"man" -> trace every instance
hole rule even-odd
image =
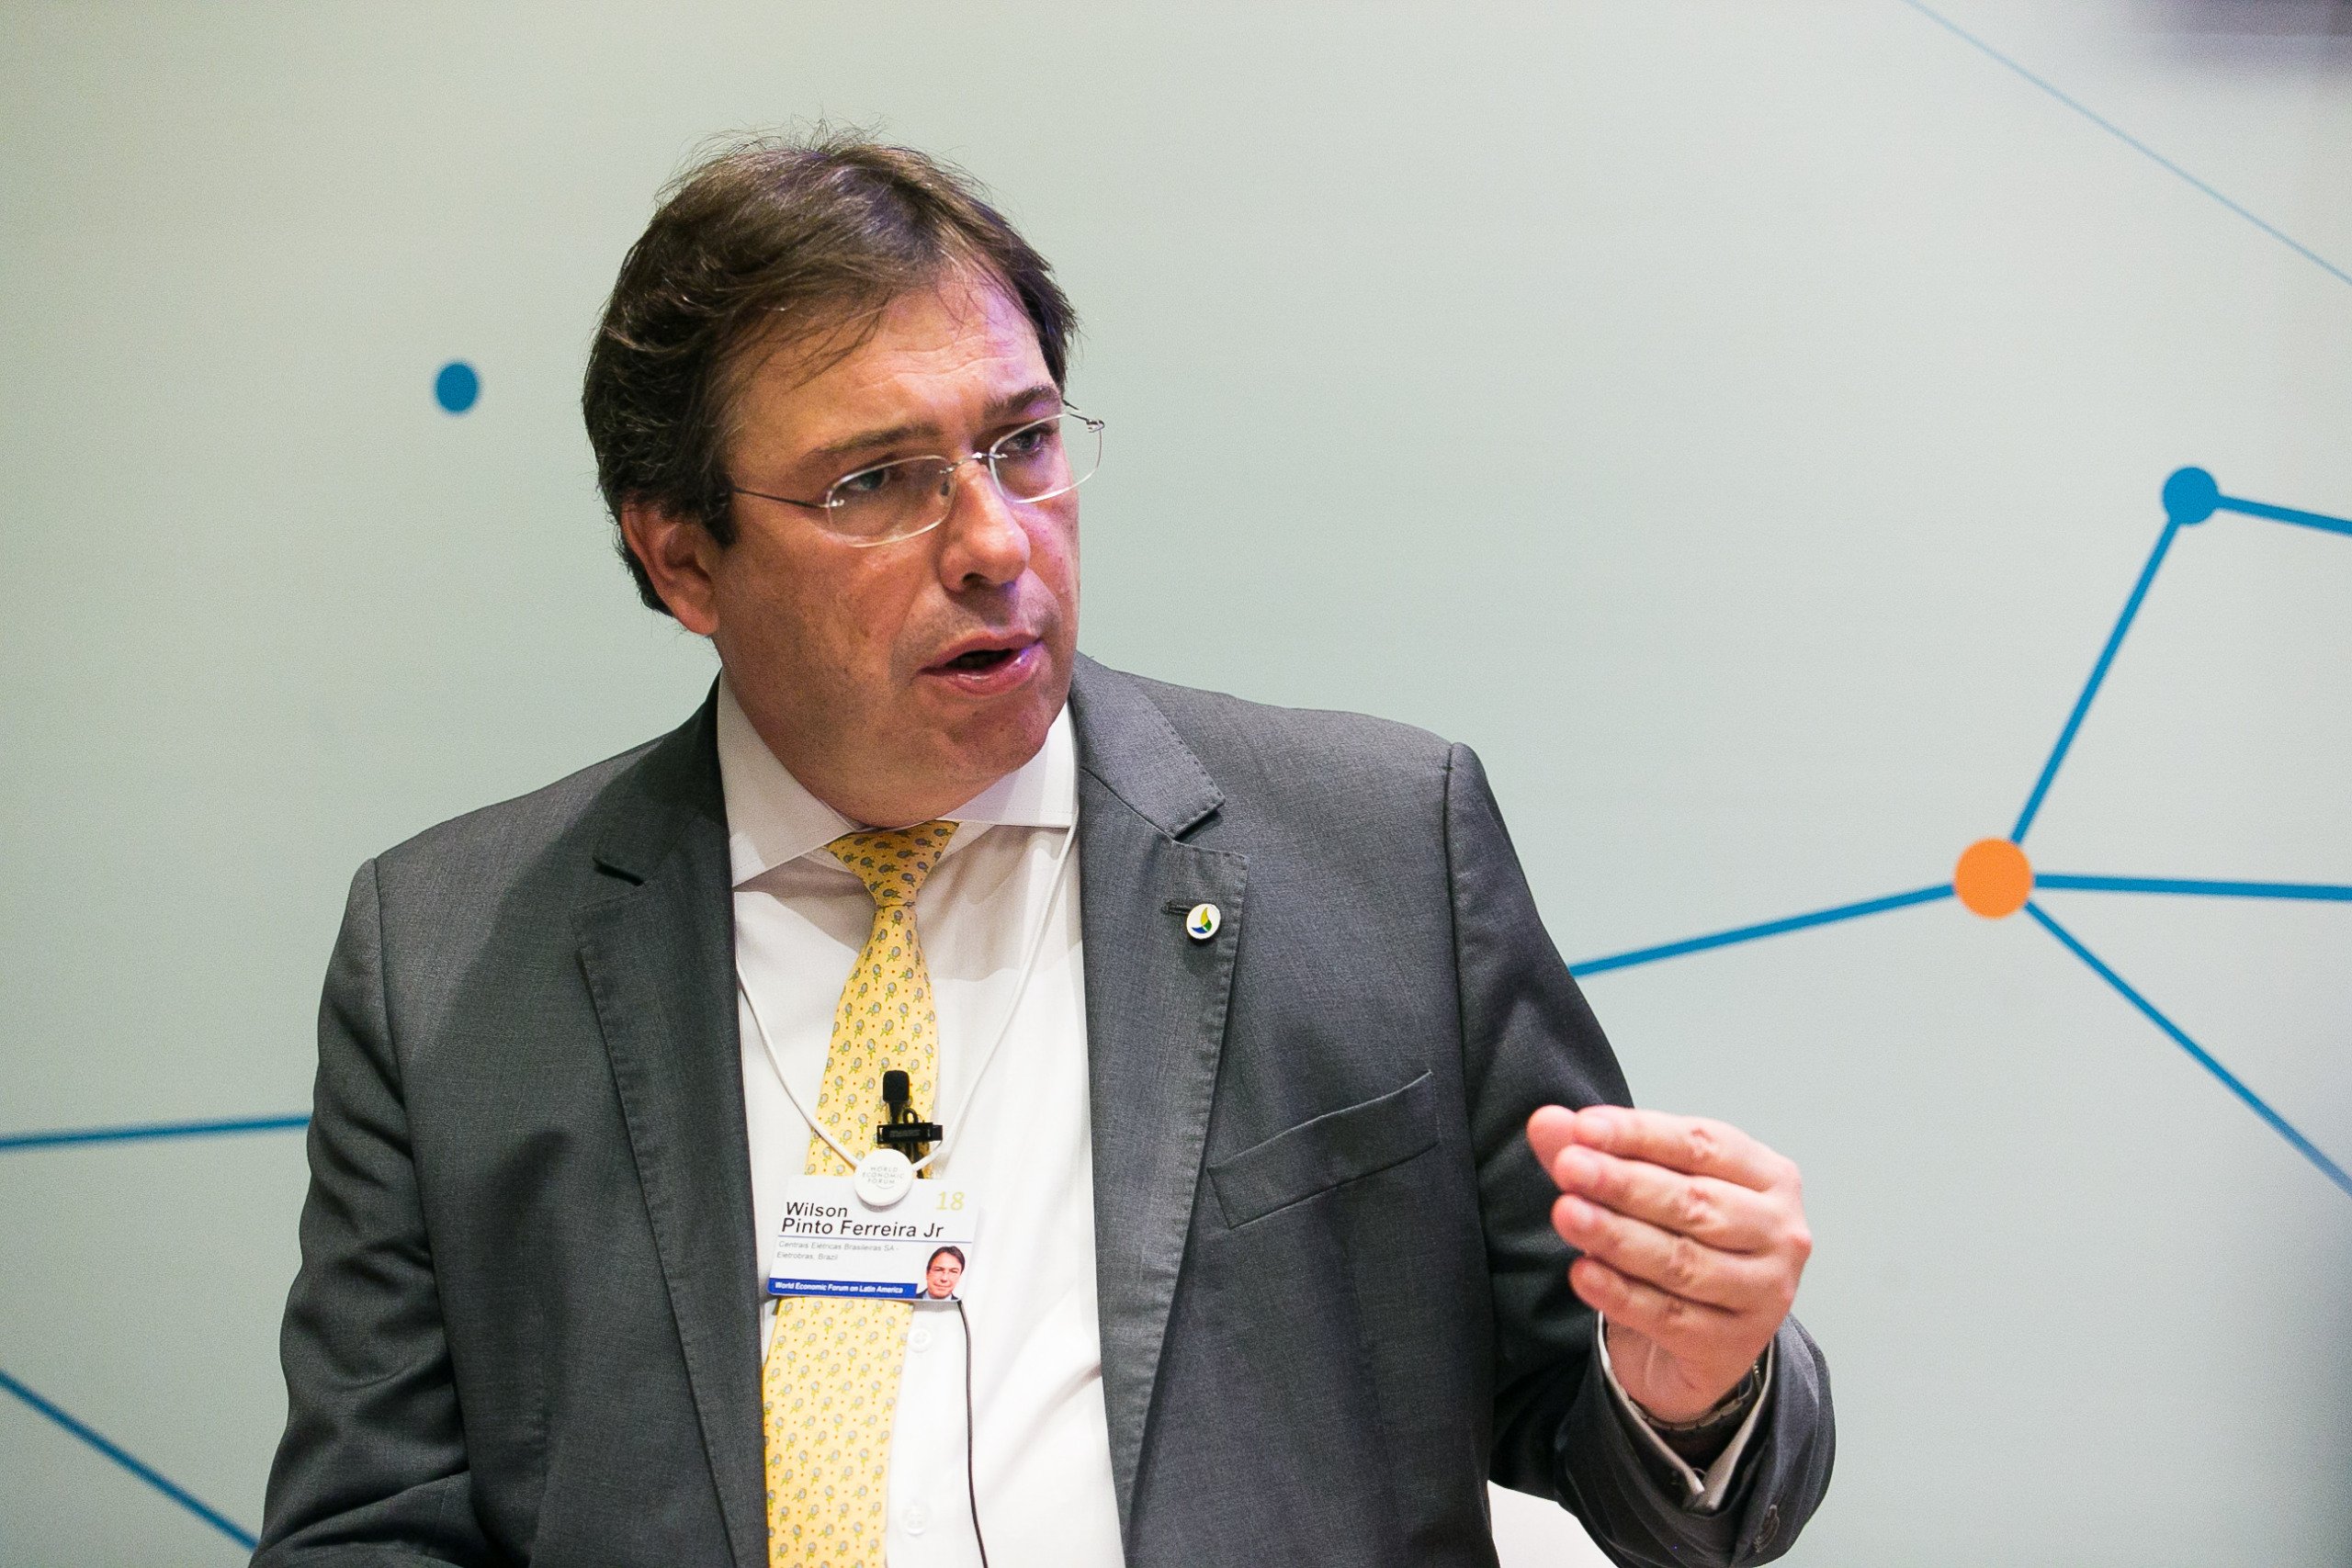
[[[442,826],[361,868],[326,985],[303,1254],[283,1337],[291,1407],[256,1562],[946,1564],[1490,1563],[1486,1480],[1561,1499],[1621,1563],[1749,1563],[1783,1551],[1826,1487],[1832,1443],[1824,1362],[1787,1313],[1809,1247],[1792,1166],[1730,1127],[1632,1110],[1609,1048],[1544,933],[1475,756],[1413,730],[1347,716],[1280,711],[1121,675],[1077,656],[1078,488],[1098,459],[1102,423],[1065,404],[1069,310],[1043,260],[958,177],[906,151],[832,141],[736,148],[683,180],[625,263],[590,362],[584,402],[601,479],[642,595],[716,646],[723,673],[704,708],[673,735],[522,799]],[[903,1303],[763,1292],[788,1207],[970,1201],[992,1258],[953,1336]],[[920,1172],[876,1145],[883,1120],[929,1150]]]
[[[937,1248],[928,1260],[925,1277],[927,1297],[934,1301],[947,1301],[955,1296],[965,1268],[965,1256],[957,1247],[949,1246]]]

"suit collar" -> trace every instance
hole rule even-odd
[[[1226,797],[1194,754],[1179,738],[1139,680],[1101,665],[1080,654],[1075,663],[1069,705],[1078,739],[1079,766],[1136,815],[1170,838],[1180,838],[1215,813]]]
[[[683,843],[693,850],[696,835],[716,830],[723,855],[727,818],[716,757],[717,690],[716,685],[688,722],[654,742],[636,762],[615,780],[604,807],[607,818],[595,840],[594,860],[601,868],[629,884],[641,885],[652,879],[673,850]]]

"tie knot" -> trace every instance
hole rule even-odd
[[[861,879],[880,908],[912,903],[923,882],[936,866],[958,824],[951,821],[935,820],[906,828],[854,832],[832,840],[828,847],[840,862]]]

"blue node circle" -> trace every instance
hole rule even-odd
[[[436,400],[444,410],[453,414],[465,412],[474,405],[480,396],[481,383],[480,376],[470,365],[461,360],[449,362],[441,367],[435,379],[434,389]]]
[[[2221,497],[2217,483],[2207,470],[2194,467],[2184,467],[2172,474],[2165,482],[2162,493],[2165,509],[2170,520],[2178,525],[2195,525],[2207,519],[2217,510]]]

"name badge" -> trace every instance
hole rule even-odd
[[[946,1181],[917,1180],[907,1194],[880,1208],[865,1201],[854,1178],[801,1176],[787,1182],[784,1214],[768,1273],[769,1294],[948,1301],[959,1296],[978,1225],[978,1204],[967,1189]]]

